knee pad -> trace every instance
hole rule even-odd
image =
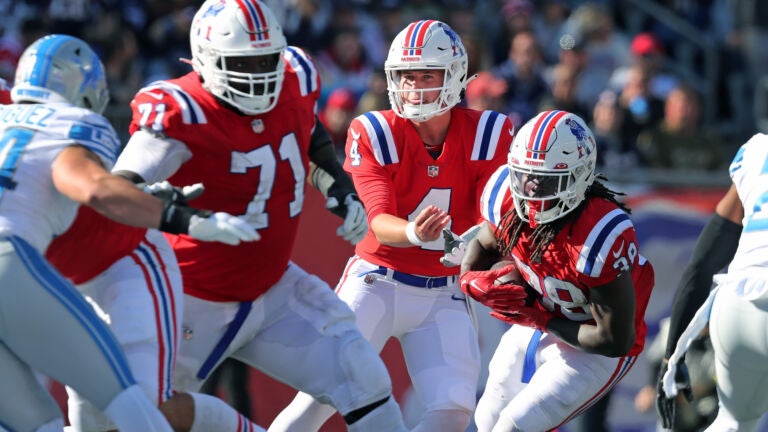
[[[342,342],[338,354],[338,363],[341,367],[343,378],[330,395],[333,401],[325,401],[336,407],[343,415],[355,410],[361,408],[390,396],[392,392],[392,383],[385,365],[376,351],[362,336],[357,330],[346,332],[342,337]]]

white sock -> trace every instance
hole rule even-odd
[[[138,385],[134,385],[120,392],[109,404],[103,412],[115,423],[119,430],[124,431],[169,432],[173,432],[172,428],[156,406],[150,402]]]
[[[264,432],[267,430],[252,422],[246,417],[242,415],[221,399],[209,395],[198,393],[187,393],[193,398],[195,407],[195,417],[190,432],[210,432],[214,431],[219,432]]]

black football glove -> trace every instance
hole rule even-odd
[[[663,429],[672,429],[674,424],[675,414],[675,407],[676,397],[668,397],[663,388],[663,378],[668,368],[667,362],[664,362],[659,372],[657,386],[656,408],[662,422]],[[677,364],[675,376],[675,383],[679,393],[681,392],[688,402],[693,401],[693,395],[691,387],[690,378],[685,362],[681,359]]]

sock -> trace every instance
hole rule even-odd
[[[266,432],[266,430],[252,422],[222,400],[213,396],[199,393],[188,393],[194,399],[195,409],[195,416],[190,432],[208,432],[212,431],[229,432]]]
[[[138,385],[134,385],[120,392],[109,404],[103,412],[115,423],[119,430],[128,431],[165,432],[172,432],[172,429],[157,407],[153,405],[145,395]]]

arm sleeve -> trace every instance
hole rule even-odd
[[[320,120],[316,119],[315,126],[311,138],[309,150],[309,155],[310,159],[317,167],[313,172],[309,182],[316,188],[327,198],[331,196],[336,197],[342,204],[345,196],[351,193],[355,193],[355,189],[351,179],[343,169],[337,158],[334,146],[326,130]]]
[[[665,358],[669,358],[674,350],[680,336],[690,322],[695,313],[708,296],[711,288],[713,275],[726,266],[732,259],[735,254],[742,229],[741,225],[733,222],[715,213],[707,223],[699,237],[695,246],[690,260],[682,275],[678,289],[674,297],[670,319],[669,333],[666,346]]]

